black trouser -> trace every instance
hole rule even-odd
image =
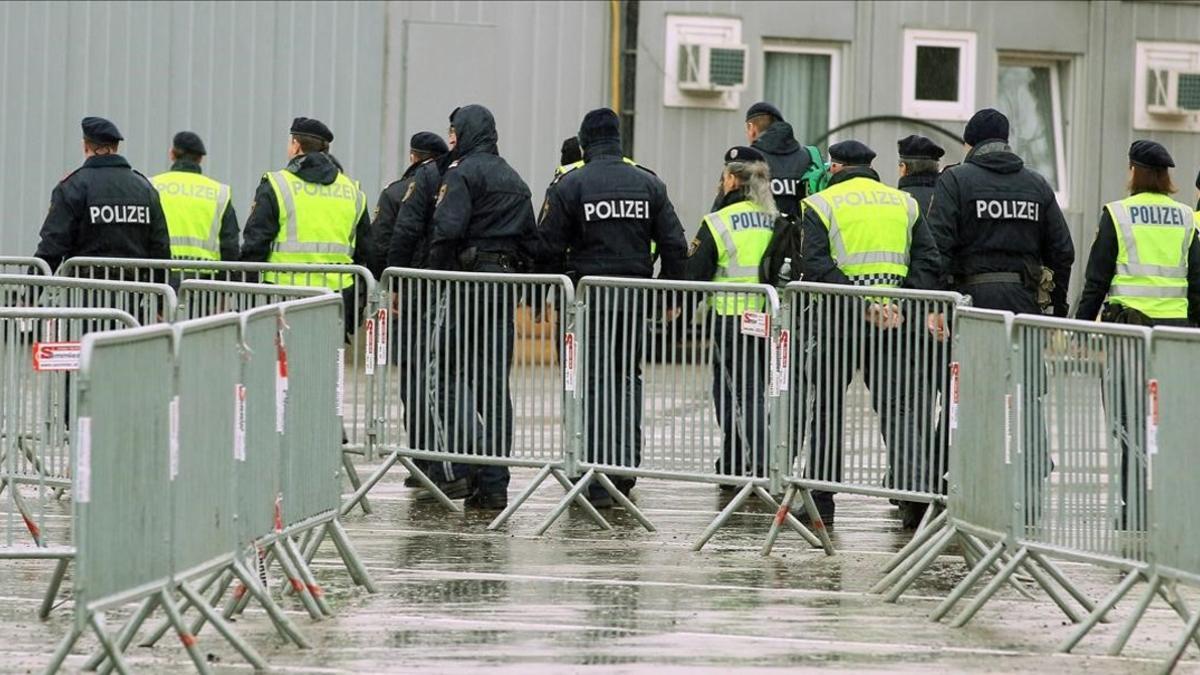
[[[722,455],[717,464],[717,472],[722,475],[767,477],[766,455],[768,430],[765,394],[767,371],[768,341],[761,338],[740,335],[740,315],[724,316],[713,314],[713,372],[712,395],[723,437]]]
[[[415,292],[412,296],[399,298],[392,320],[391,356],[399,377],[397,396],[404,410],[404,420],[407,433],[407,447],[415,450],[438,451],[438,426],[440,421],[433,413],[444,408],[444,404],[431,405],[431,400],[439,394],[437,372],[430,370],[430,363],[437,363],[437,357],[430,352],[430,319],[436,315],[436,309],[428,295],[428,287],[413,284]],[[418,459],[413,461],[431,480],[448,481],[450,476],[467,476],[466,466]]]
[[[882,329],[867,323],[850,306],[849,315],[816,327],[817,340],[815,357],[810,364],[810,388],[814,403],[814,413],[811,420],[810,457],[807,473],[810,479],[837,482],[842,480],[845,393],[857,370],[861,370],[865,384],[870,391],[872,406],[880,419],[882,435],[888,451],[891,472],[901,488],[925,490],[928,480],[924,458],[924,443],[911,406],[912,397],[904,395],[904,373],[911,373],[909,356],[903,350],[905,335],[912,323],[909,319],[900,328]],[[819,505],[833,505],[832,492],[814,491],[813,496]]]
[[[640,296],[598,293],[587,312],[587,333],[590,338],[585,346],[586,387],[585,392],[586,443],[584,448],[586,461],[613,466],[638,467],[641,461],[643,388],[642,365],[646,318]],[[636,481],[631,477],[612,477],[618,488],[630,489]],[[603,493],[603,489],[595,482],[588,489],[593,494]]]

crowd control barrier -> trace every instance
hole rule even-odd
[[[186,279],[181,282],[177,293],[179,302],[176,316],[181,320],[212,316],[224,313],[240,313],[256,308],[300,298],[311,297],[334,293],[330,289],[318,286],[283,286],[262,284]]]
[[[29,274],[45,276],[51,276],[53,272],[47,263],[39,258],[18,256],[0,256],[0,274]]]
[[[134,283],[26,275],[0,275],[0,307],[39,307],[113,309],[130,314],[141,326],[173,321],[177,299],[173,289],[165,284]]]

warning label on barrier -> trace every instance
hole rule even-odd
[[[1005,464],[1011,464],[1011,450],[1013,438],[1012,428],[1013,418],[1013,398],[1012,394],[1005,394],[1004,429],[1005,438],[1004,442],[1005,454]]]
[[[955,430],[958,426],[958,415],[960,391],[959,384],[960,363],[956,361],[950,364],[950,388],[949,397],[948,416],[949,430]]]
[[[179,455],[180,445],[179,441],[180,427],[180,419],[179,415],[180,399],[177,394],[169,401],[169,437],[168,441],[169,457],[169,479],[173,481],[177,477],[179,470]]]
[[[33,365],[35,371],[76,371],[80,368],[81,342],[34,342],[33,347]]]
[[[745,311],[741,318],[741,334],[761,338],[767,338],[770,333],[770,315],[764,312]]]
[[[75,489],[75,500],[79,503],[88,503],[90,499],[90,464],[91,442],[91,417],[81,416],[76,421],[77,447],[74,483]]]
[[[780,376],[778,364],[778,348],[776,343],[769,351],[769,356],[768,397],[773,398],[779,397],[780,393],[780,389],[779,384]]]
[[[246,388],[243,384],[237,383],[234,390],[234,424],[233,453],[236,461],[246,461]]]
[[[576,372],[577,350],[575,335],[573,332],[567,332],[564,337],[562,361],[564,370],[563,379],[564,391],[573,392],[576,390]]]
[[[1147,390],[1148,395],[1147,406],[1146,432],[1147,446],[1147,452],[1151,455],[1157,454],[1158,450],[1157,434],[1159,425],[1159,384],[1157,379],[1152,379],[1148,381]]]
[[[344,417],[344,403],[343,403],[345,384],[345,352],[344,348],[337,348],[336,353],[337,363],[335,413],[337,417]]]
[[[786,329],[780,331],[779,339],[777,345],[777,355],[778,389],[781,391],[788,391],[790,387],[790,373],[791,369],[790,362],[790,330]]]
[[[385,366],[388,362],[389,340],[388,317],[388,310],[385,308],[380,308],[377,313],[377,354],[376,361],[379,366]]]
[[[373,375],[375,368],[375,351],[372,347],[375,343],[375,318],[370,318],[366,320],[364,327],[365,347],[365,359],[364,370],[366,375]]]
[[[285,433],[285,421],[288,393],[288,362],[286,348],[280,338],[277,342],[277,361],[276,392],[276,433]]]

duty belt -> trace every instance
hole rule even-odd
[[[962,283],[963,286],[971,286],[987,284],[1001,284],[999,283],[1025,285],[1025,279],[1022,274],[1014,272],[994,272],[992,273],[984,273],[966,276]]]

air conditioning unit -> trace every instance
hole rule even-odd
[[[678,77],[677,85],[680,90],[692,94],[717,94],[740,91],[745,88],[747,72],[748,49],[745,45],[731,44],[685,43],[679,43]]]
[[[1147,83],[1147,112],[1157,117],[1172,118],[1180,118],[1200,114],[1200,70],[1189,70],[1174,68],[1151,68]]]

